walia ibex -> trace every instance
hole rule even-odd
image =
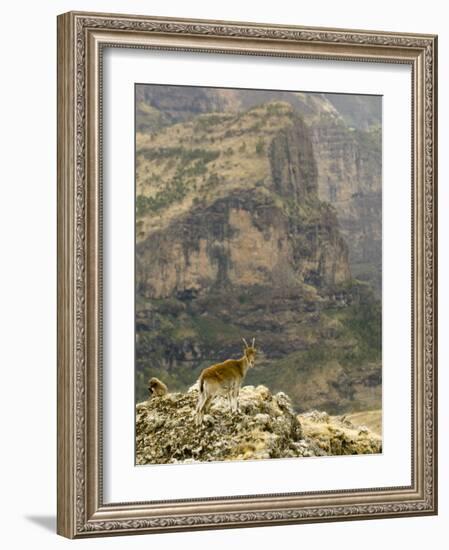
[[[245,346],[243,356],[239,359],[229,359],[204,369],[201,373],[198,381],[199,385],[199,398],[196,410],[196,422],[199,426],[202,422],[204,413],[208,408],[212,399],[216,395],[224,395],[228,397],[231,411],[238,412],[238,397],[241,383],[245,376],[248,369],[254,367],[256,351],[255,344],[255,338],[253,338],[251,347],[243,337]]]

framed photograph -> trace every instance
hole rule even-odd
[[[436,147],[437,37],[428,35],[72,12],[58,16],[58,534],[72,538],[95,536],[437,514],[436,359]]]

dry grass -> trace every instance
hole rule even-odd
[[[379,408],[379,410],[364,411],[356,413],[346,415],[346,419],[350,421],[355,427],[362,426],[366,426],[372,431],[380,435],[382,434],[382,412]]]
[[[382,448],[382,438],[378,433],[372,430],[365,424],[360,426],[354,425],[348,420],[348,416],[338,417],[331,417],[324,412],[314,411],[297,416],[302,426],[304,435],[308,438],[312,439],[316,444],[328,454],[340,455],[355,454],[376,454],[381,452]]]

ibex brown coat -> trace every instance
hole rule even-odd
[[[238,412],[238,397],[241,383],[245,376],[248,369],[254,366],[256,350],[254,346],[256,341],[253,337],[252,346],[248,345],[245,339],[243,339],[245,345],[244,354],[240,359],[228,359],[221,363],[210,366],[202,371],[199,378],[199,398],[196,411],[196,422],[198,425],[202,423],[204,413],[206,412],[214,395],[224,395],[228,397],[230,405],[230,409],[234,412]]]

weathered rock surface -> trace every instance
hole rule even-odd
[[[273,395],[267,387],[261,385],[242,387],[239,400],[240,412],[231,414],[227,400],[216,397],[201,426],[195,426],[194,416],[198,395],[196,387],[191,387],[187,393],[171,393],[136,405],[136,464],[156,464],[243,460],[371,453],[380,451],[381,439],[364,428],[355,429],[350,423],[332,419],[325,413],[297,416],[287,395],[283,391]]]
[[[156,132],[162,127],[191,120],[201,114],[227,112],[238,113],[274,101],[289,103],[304,120],[310,131],[315,157],[319,199],[332,203],[337,212],[341,231],[349,247],[349,258],[353,275],[370,282],[379,294],[381,286],[381,202],[381,160],[382,156],[381,113],[381,102],[380,97],[317,93],[295,93],[279,91],[216,89],[163,86],[138,86],[137,101],[141,132]]]
[[[341,417],[343,419],[350,422],[353,426],[366,426],[371,431],[377,434],[381,435],[383,430],[382,427],[382,412],[381,408],[376,410],[369,410],[353,413],[348,414]]]
[[[367,426],[362,425],[358,426],[355,425],[344,417],[331,417],[325,412],[315,411],[311,411],[307,413],[299,415],[298,418],[303,428],[304,437],[312,441],[327,455],[377,454],[382,452],[382,439],[380,435],[369,430]]]
[[[317,171],[310,133],[303,121],[288,104],[276,102],[247,113],[227,116],[226,123],[214,130],[214,143],[210,143],[210,131],[201,134],[193,124],[173,127],[149,139],[142,136],[138,154],[137,185],[141,206],[138,210],[139,227],[136,262],[139,294],[151,299],[189,296],[193,298],[217,291],[232,291],[264,285],[271,288],[295,288],[304,284],[322,287],[346,282],[351,278],[347,247],[339,233],[337,218],[333,209],[317,197]],[[177,132],[182,132],[183,143],[189,143],[190,147],[168,148],[165,144],[179,139]],[[152,178],[147,175],[147,169],[152,171]]]

